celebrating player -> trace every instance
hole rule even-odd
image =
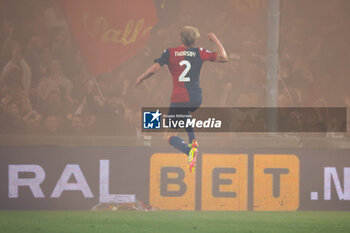
[[[201,48],[195,47],[196,42],[200,35],[198,29],[191,26],[186,26],[181,29],[180,35],[181,41],[183,45],[178,47],[165,49],[160,58],[154,60],[154,64],[150,67],[141,75],[137,78],[136,85],[138,85],[161,69],[164,64],[167,64],[173,80],[173,89],[171,97],[171,102],[169,110],[169,115],[174,115],[179,114],[188,115],[196,110],[202,104],[202,96],[201,89],[199,85],[199,77],[201,68],[204,61],[227,62],[228,58],[224,47],[214,33],[209,33],[208,36],[209,40],[215,43],[218,51],[214,52]],[[188,161],[188,166],[191,173],[194,170],[196,165],[196,157],[198,153],[198,143],[194,135],[193,128],[189,126],[186,130],[188,134],[190,144],[188,144],[178,136],[173,136],[169,138],[169,143],[174,147],[189,156]]]

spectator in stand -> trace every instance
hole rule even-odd
[[[69,76],[69,77],[74,75],[76,71],[75,55],[77,50],[73,45],[71,37],[68,28],[64,27],[61,28],[57,28],[58,31],[54,38],[54,40],[51,44],[51,49],[56,59],[60,60],[61,65],[61,69],[63,70],[65,74]]]
[[[42,76],[41,70],[40,67],[41,60],[41,56],[43,49],[43,44],[41,39],[37,36],[33,36],[29,42],[26,49],[25,54],[25,56],[26,60],[31,68],[32,74],[32,81],[31,79],[32,86],[37,86],[39,81]]]
[[[14,32],[14,26],[12,23],[5,21],[2,26],[2,32],[0,37],[1,41],[0,48],[0,68],[1,70],[10,59],[11,59],[12,55],[12,49],[15,43],[13,36]]]
[[[45,115],[45,121],[43,131],[44,133],[57,134],[61,134],[66,132],[68,124],[66,120],[68,113],[72,112],[74,101],[71,96],[71,91],[73,87],[72,83],[63,73],[61,65],[58,60],[51,60],[49,75],[45,77],[41,78],[37,88],[32,92],[36,98],[36,104],[41,114]]]
[[[50,67],[51,63],[53,59],[53,56],[51,51],[50,48],[44,48],[40,56],[40,62],[39,67],[40,65],[40,71],[39,76],[40,74],[40,80],[43,77],[47,77],[49,75]]]
[[[14,68],[8,71],[3,77],[3,79],[1,85],[1,93],[3,100],[7,99],[9,101],[5,101],[8,102],[14,99],[21,103],[22,108],[23,107],[24,111],[31,111],[32,107],[30,101],[23,88],[22,77],[22,70],[19,69],[19,67],[12,67]]]
[[[49,115],[45,118],[42,132],[43,134],[52,135],[57,135],[62,134],[63,130],[62,123],[62,118],[59,117],[54,115]]]
[[[85,125],[82,117],[83,116],[77,115],[72,118],[72,130],[73,134],[85,134]]]
[[[79,52],[77,52],[75,56],[76,70],[77,70],[76,74],[71,77],[71,80],[73,84],[72,97],[74,99],[78,99],[80,102],[84,96],[85,96],[87,87],[87,83],[89,80],[93,80],[94,77],[89,73],[88,68],[84,61]],[[114,85],[109,85],[112,86]]]
[[[69,102],[65,100],[64,95],[59,91],[52,91],[48,93],[47,97],[44,102],[43,101],[40,109],[42,113],[48,114],[52,114],[63,118],[67,116],[67,114],[71,112],[72,110],[72,106]]]
[[[21,80],[23,89],[26,95],[28,96],[31,85],[31,70],[28,64],[24,58],[23,57],[21,51],[20,46],[18,43],[14,43],[14,45],[12,49],[12,56],[10,61],[6,64],[1,73],[1,81],[5,79],[9,72],[10,73],[13,69],[17,69],[21,71]]]
[[[2,118],[2,123],[5,128],[3,129],[10,133],[16,132],[21,130],[25,131],[28,127],[34,131],[41,119],[41,115],[36,112],[32,107],[31,103],[28,97],[24,91],[22,87],[21,77],[22,73],[18,68],[13,68],[5,77],[5,79],[2,84],[4,85],[1,89],[1,110],[0,118]]]
[[[76,128],[73,131],[81,133],[84,132],[91,132],[104,135],[110,135],[117,134],[121,125],[123,125],[124,107],[125,103],[122,98],[112,97],[105,97],[102,92],[97,81],[95,80],[89,80],[87,83],[87,87],[86,94],[81,103],[72,114],[70,114],[68,118],[72,121],[72,125]],[[77,122],[81,122],[81,124],[76,124]],[[78,126],[83,124],[83,127]],[[73,121],[77,121],[74,123]]]
[[[92,114],[91,115],[85,114],[81,114],[83,115],[78,115],[72,116],[71,123],[71,127],[69,133],[75,135],[95,135],[96,133],[96,116]]]
[[[295,93],[299,103],[299,106],[312,107],[321,97],[320,91],[321,92],[320,80],[316,81],[312,72],[308,67],[305,67],[301,70],[299,70],[294,73],[293,78],[296,79],[294,82]]]
[[[23,128],[25,128],[25,123],[22,118],[19,107],[19,103],[14,101],[14,100],[6,102],[6,101],[8,101],[3,98],[2,97],[1,109],[0,118],[2,123],[1,124],[0,128],[2,133],[8,134],[17,133],[22,133]]]
[[[119,135],[128,136],[134,136],[141,137],[142,135],[140,123],[141,121],[141,111],[135,111],[130,108],[126,108],[125,111],[124,119],[122,127],[120,127],[120,130]]]
[[[37,90],[36,89],[37,94],[41,99],[46,100],[51,92],[55,92],[62,93],[65,99],[69,104],[73,104],[73,100],[71,96],[71,91],[73,87],[73,85],[71,81],[67,78],[65,76],[62,69],[61,64],[59,60],[53,60],[51,63],[49,76],[47,77],[43,77],[40,81]]]
[[[222,107],[230,107],[231,105],[231,104],[230,100],[234,99],[232,97],[233,91],[233,87],[232,83],[227,83],[224,88],[224,90],[219,100],[219,106]]]

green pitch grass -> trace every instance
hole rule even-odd
[[[190,232],[203,233],[228,232],[251,233],[317,233],[331,233],[350,232],[350,212],[208,212],[186,211],[167,211],[145,212],[122,211],[110,212],[56,211],[0,211],[0,232],[3,233],[71,233],[88,233],[92,232],[105,233],[186,233]]]

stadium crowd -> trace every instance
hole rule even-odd
[[[135,79],[165,48],[179,45],[178,34],[181,27],[188,24],[198,27],[202,34],[200,45],[209,49],[216,49],[205,39],[205,33],[213,31],[221,39],[229,54],[229,64],[204,65],[201,76],[201,85],[203,89],[203,106],[230,107],[263,107],[265,102],[266,52],[266,0],[229,0],[220,2],[205,0],[200,3],[194,0],[168,1],[160,0],[155,2],[158,12],[159,24],[152,29],[150,41],[132,58],[109,73],[92,77],[68,28],[57,1],[41,1],[6,0],[1,2],[0,65],[1,76],[0,83],[0,134],[89,135],[140,135],[141,106],[168,106],[171,89],[171,79],[164,68],[154,77],[148,80],[139,88],[134,88]],[[348,26],[350,22],[350,3],[345,0],[328,1],[324,0],[281,0],[281,6],[279,88],[278,102],[280,107],[343,106],[350,107],[350,94],[348,90],[350,70],[350,31]]]

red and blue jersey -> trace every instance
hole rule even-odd
[[[173,84],[173,89],[171,97],[171,103],[186,103],[197,102],[202,100],[201,93],[201,89],[199,83],[200,70],[204,61],[215,61],[218,53],[201,48],[191,48],[183,46],[173,48],[169,48],[164,51],[160,58],[153,60],[162,66],[167,63],[170,72],[172,76]]]

